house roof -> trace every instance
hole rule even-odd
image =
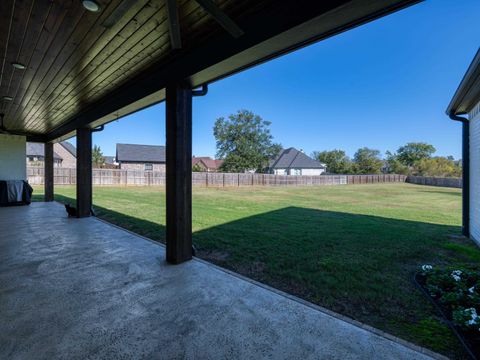
[[[106,164],[114,164],[115,162],[115,156],[103,156],[104,160]]]
[[[116,158],[118,162],[137,162],[162,163],[166,161],[165,154],[165,146],[151,145],[127,144],[116,144]]]
[[[42,143],[27,142],[26,147],[26,155],[29,156],[44,157],[44,144]],[[57,160],[62,160],[63,158],[55,152],[54,153],[54,159]]]
[[[193,157],[192,160],[192,166],[200,162],[201,162],[209,169],[217,169],[222,165],[224,161],[223,160],[219,160],[213,159],[209,157]]]
[[[269,167],[273,169],[286,168],[310,169],[313,168],[325,168],[326,165],[315,160],[311,158],[302,152],[292,147],[287,149],[283,149],[277,157],[277,158],[272,161]]]
[[[69,153],[75,157],[76,157],[76,147],[74,145],[67,141],[63,141],[59,143],[69,152]]]
[[[458,115],[465,114],[471,111],[476,104],[480,101],[480,47],[476,54],[456,91],[446,111],[448,115]]]

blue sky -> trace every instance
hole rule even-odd
[[[197,156],[215,156],[215,140],[213,136],[213,124],[218,117],[226,116],[240,109],[249,109],[272,123],[271,130],[275,140],[284,146],[302,149],[308,154],[315,150],[344,149],[351,157],[359,147],[367,146],[381,151],[394,150],[407,142],[420,141],[431,143],[436,147],[438,155],[452,155],[456,158],[461,157],[461,125],[448,119],[445,109],[480,44],[480,28],[478,24],[480,0],[430,0],[344,33],[210,85],[208,95],[202,98],[194,98],[193,113],[193,154]],[[105,155],[115,155],[115,143],[165,144],[165,107],[163,103],[106,125],[104,132],[94,134],[94,143],[100,145]]]

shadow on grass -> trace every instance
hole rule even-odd
[[[445,191],[427,190],[422,190],[418,192],[427,193],[433,193],[445,195],[451,195],[460,198],[462,197],[462,192],[460,188],[459,191]]]
[[[429,303],[414,286],[411,279],[421,264],[438,264],[444,266],[476,267],[480,252],[469,239],[456,239],[454,244],[448,235],[461,233],[460,226],[451,226],[305,208],[292,206],[260,214],[193,232],[193,242],[197,248],[199,257],[320,305],[432,349],[457,358],[461,352],[459,345],[447,327],[440,321]],[[165,243],[165,226],[160,224],[100,207],[94,206],[98,217],[132,231],[160,242]],[[56,194],[56,200],[65,203],[74,203],[73,199]]]

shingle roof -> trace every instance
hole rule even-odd
[[[287,168],[307,169],[316,168],[324,168],[327,166],[311,158],[302,152],[292,147],[291,148],[285,149],[281,151],[277,158],[272,161],[270,165],[271,169],[280,168],[282,169]]]
[[[43,143],[39,143],[27,142],[26,149],[26,155],[29,156],[44,157],[44,145]],[[59,160],[63,160],[63,158],[55,152],[54,153],[54,159]]]
[[[67,141],[60,142],[60,144],[69,152],[75,157],[76,157],[76,147],[71,144],[71,143]]]
[[[115,156],[103,156],[104,160],[106,164],[114,164],[115,162]]]
[[[192,160],[192,165],[194,165],[200,162],[204,162],[202,163],[209,169],[217,169],[223,164],[223,160],[216,160],[209,157],[193,157]]]
[[[149,145],[127,144],[116,144],[116,158],[118,162],[142,162],[157,163],[161,163],[165,162],[165,146]]]

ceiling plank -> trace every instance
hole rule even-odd
[[[62,107],[62,103],[76,96],[76,91],[77,87],[86,86],[100,74],[106,71],[113,61],[122,55],[115,55],[115,51],[124,43],[130,40],[129,33],[133,34],[144,25],[145,21],[151,20],[155,20],[151,18],[162,5],[154,6],[147,6],[148,0],[137,1],[137,5],[130,9],[128,16],[125,16],[106,32],[104,26],[95,26],[92,32],[88,32],[86,37],[82,40],[76,50],[63,66],[61,72],[56,73],[56,76],[50,85],[43,93],[38,103],[34,108],[32,113],[32,107],[25,109],[25,116],[29,118],[38,118],[40,113],[44,113],[49,104],[55,104],[55,111],[59,111]],[[82,99],[75,98],[81,103]]]
[[[178,11],[177,0],[166,0],[166,3],[168,18],[169,31],[171,44],[172,49],[181,49],[182,45],[181,41],[181,37],[180,24],[179,20]]]
[[[45,39],[45,28],[51,12],[54,6],[53,2],[35,1],[31,16],[29,21],[28,28],[22,50],[21,59],[26,66],[26,69],[15,73],[11,83],[12,88],[10,91],[14,100],[10,102],[5,110],[5,119],[6,123],[15,123],[17,127],[21,124],[16,122],[11,115],[11,111],[17,107],[24,93],[35,76],[38,64],[41,60],[41,54],[36,47],[40,44],[44,44]]]
[[[208,13],[228,32],[235,38],[238,38],[244,35],[244,31],[228,16],[211,0],[194,0]]]
[[[143,68],[148,63],[152,63],[160,60],[167,55],[168,45],[168,33],[167,16],[165,8],[161,12],[157,12],[148,22],[143,25],[142,30],[134,34],[125,42],[118,47],[109,55],[107,60],[100,62],[88,76],[86,81],[74,83],[77,87],[73,88],[69,87],[70,91],[68,93],[65,88],[62,92],[63,99],[58,102],[58,112],[54,115],[54,119],[59,121],[66,116],[70,115],[81,107],[85,105],[78,102],[78,98],[87,98],[91,101],[95,101],[100,96],[124,81],[131,75]],[[200,7],[192,1],[183,1],[181,9],[184,16],[188,18],[190,14]],[[151,31],[142,38],[146,30]]]
[[[6,113],[6,119],[13,120],[16,118],[12,115],[12,109],[16,110],[23,101],[24,97],[33,91],[32,85],[33,79],[40,77],[41,66],[51,44],[54,40],[68,10],[63,2],[60,4],[52,2],[48,2],[48,7],[37,20],[41,25],[41,30],[36,39],[34,40],[35,42],[31,58],[24,76],[30,81],[23,81],[24,87],[20,86],[14,97],[14,102],[8,109]]]

